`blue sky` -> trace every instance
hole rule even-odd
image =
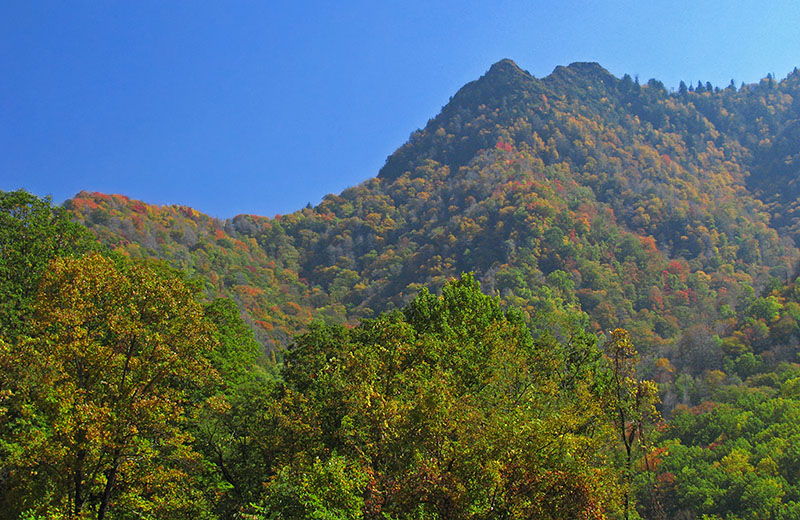
[[[627,72],[645,81],[653,76],[674,89],[680,80],[724,85],[754,82],[771,72],[781,79],[800,63],[800,2],[620,1],[400,1],[284,2],[280,0],[222,2],[150,1],[18,1],[0,5],[0,190],[23,188],[60,202],[81,190],[121,193],[152,203],[189,205],[220,218],[242,213],[269,215],[289,212],[374,176],[390,154],[440,109],[461,86],[483,74],[493,62],[509,57],[538,78],[574,61],[597,61],[618,77]]]

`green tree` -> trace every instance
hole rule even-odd
[[[240,312],[235,302],[227,298],[218,298],[204,306],[205,316],[213,323],[216,348],[212,351],[210,358],[214,367],[220,375],[224,383],[229,387],[233,387],[244,382],[253,373],[260,351],[259,345],[254,336],[252,329],[248,328],[240,316]]]
[[[69,221],[67,213],[51,206],[49,199],[41,199],[20,189],[14,192],[0,192],[0,334],[11,341],[22,331],[25,320],[29,318],[33,299],[42,274],[52,259],[58,256],[79,255],[100,248],[94,237],[84,228]]]
[[[369,477],[342,457],[334,454],[324,461],[316,458],[309,467],[301,467],[299,473],[288,466],[282,468],[271,483],[264,506],[256,509],[256,516],[265,520],[280,519],[349,520],[363,517],[364,499],[363,492]]]
[[[762,381],[770,381],[776,388],[729,386],[721,393],[719,402],[706,402],[691,409],[679,407],[661,436],[659,451],[660,461],[656,468],[656,480],[662,494],[667,518],[688,517],[759,519],[796,519],[800,513],[800,487],[798,483],[800,476],[800,436],[796,425],[800,412],[800,371],[797,365],[782,364],[775,372],[764,375]]]
[[[222,518],[230,518],[244,511],[249,511],[249,505],[261,497],[264,484],[273,473],[271,466],[271,448],[267,447],[279,432],[269,421],[274,416],[276,367],[269,364],[266,368],[256,363],[260,350],[252,331],[244,322],[235,303],[229,299],[219,298],[204,306],[205,315],[213,326],[214,348],[210,355],[211,363],[220,375],[219,386],[207,389],[210,393],[193,420],[196,447],[210,465],[216,480],[212,485],[216,494],[215,512]]]

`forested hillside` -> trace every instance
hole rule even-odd
[[[86,229],[68,221],[66,213],[25,192],[0,193],[0,265],[2,301],[0,348],[0,500],[2,518],[47,519],[105,518],[248,519],[363,518],[397,519],[526,517],[600,519],[634,510],[631,463],[647,451],[641,440],[657,418],[655,386],[635,380],[635,351],[621,328],[600,348],[597,338],[563,316],[541,313],[534,322],[485,294],[471,275],[448,282],[437,296],[424,289],[401,311],[362,321],[355,327],[317,323],[295,338],[282,363],[258,358],[258,344],[231,300],[202,297],[197,281],[152,259],[129,259],[94,242]],[[623,451],[616,440],[620,434],[632,440]]]
[[[712,518],[796,518],[800,507],[800,456],[795,448],[800,379],[799,194],[800,72],[747,85],[682,84],[673,92],[658,81],[615,77],[596,63],[576,63],[537,79],[505,59],[457,92],[440,113],[388,158],[378,176],[291,214],[214,219],[188,207],[150,205],[124,196],[82,192],[54,213],[91,230],[99,244],[72,228],[67,250],[51,246],[35,255],[42,282],[16,274],[0,318],[12,320],[0,357],[5,367],[33,358],[61,333],[53,324],[74,300],[48,301],[62,284],[79,300],[81,271],[155,291],[159,280],[172,280],[173,293],[160,295],[169,313],[176,300],[204,315],[184,317],[207,354],[174,368],[201,374],[187,386],[164,386],[158,397],[180,396],[183,415],[163,419],[181,442],[151,449],[145,421],[139,446],[168,497],[193,496],[189,504],[173,498],[163,511],[198,514],[227,518]],[[77,492],[58,482],[45,489],[26,485],[25,478],[46,464],[32,455],[50,434],[29,417],[50,413],[47,395],[26,402],[25,391],[51,376],[43,367],[40,380],[6,376],[0,452],[17,464],[2,477],[17,496],[39,497],[18,510],[42,513],[46,503],[74,509]],[[143,483],[96,476],[84,511],[98,511],[107,485],[119,519],[149,490]],[[52,455],[66,468],[83,449],[76,440],[74,452]],[[158,453],[170,454],[166,465],[156,464]],[[147,321],[152,331],[170,324]],[[116,452],[110,444],[97,460]]]
[[[758,85],[721,88],[700,84],[671,93],[655,79],[642,86],[628,76],[616,79],[597,64],[580,63],[558,68],[547,78],[535,79],[507,59],[494,65],[485,76],[461,89],[437,116],[388,159],[378,176],[337,195],[328,195],[319,206],[272,218],[244,215],[218,222],[187,208],[155,207],[120,197],[81,193],[66,206],[104,242],[135,256],[155,256],[206,278],[209,291],[234,297],[248,314],[264,343],[281,344],[316,317],[345,323],[401,306],[423,286],[435,289],[460,272],[473,271],[485,290],[533,315],[543,309],[579,309],[588,314],[593,332],[626,326],[650,364],[663,357],[682,370],[722,369],[723,352],[712,338],[732,333],[730,319],[745,316],[750,305],[767,288],[793,280],[798,254],[790,188],[792,161],[790,135],[797,121],[800,74],[794,73],[780,82],[768,77]]]

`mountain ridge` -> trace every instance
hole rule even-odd
[[[18,281],[3,287],[13,305],[16,295],[33,292],[31,332],[13,345],[0,337],[5,431],[15,436],[3,448],[12,456],[2,498],[14,510],[60,502],[73,513],[72,482],[81,483],[84,445],[104,464],[108,440],[143,432],[130,447],[154,461],[119,465],[120,506],[144,504],[165,489],[171,511],[209,511],[209,517],[342,515],[355,518],[487,518],[496,515],[559,518],[797,518],[800,513],[796,419],[800,413],[800,218],[797,176],[800,82],[797,74],[725,90],[703,83],[668,93],[661,82],[616,78],[596,63],[575,63],[538,80],[506,59],[469,84],[389,159],[381,174],[290,214],[216,219],[186,206],[155,206],[120,195],[81,192],[59,209],[22,191],[3,195],[3,267]],[[111,490],[117,456],[84,494],[88,515],[95,497],[117,500]],[[128,403],[157,380],[176,388],[139,404],[142,417]],[[91,444],[60,442],[83,437],[97,416],[101,427]],[[186,440],[151,452],[167,430]],[[43,248],[28,250],[31,229],[50,239]],[[75,416],[75,394],[97,412]],[[184,486],[160,475],[173,469],[188,477]],[[268,358],[255,365],[258,347],[245,324],[253,330]],[[67,217],[86,225],[107,248],[102,248]],[[118,255],[83,255],[83,238],[95,249]],[[184,276],[155,261],[130,262],[120,256],[163,260]],[[150,421],[155,400],[169,418]],[[203,359],[205,345],[210,364],[181,366],[181,362]],[[109,365],[123,383],[109,386]],[[152,368],[156,350],[166,362]]]
[[[225,220],[200,219],[187,224],[180,207],[136,208],[134,203],[85,194],[68,203],[77,220],[91,227],[103,241],[133,255],[156,256],[206,277],[211,294],[234,296],[262,342],[275,348],[315,319],[349,322],[403,306],[423,285],[436,289],[462,271],[474,271],[486,290],[531,316],[543,309],[587,312],[587,327],[598,332],[621,325],[629,328],[649,364],[666,357],[679,366],[719,367],[727,354],[710,339],[732,333],[729,313],[742,313],[769,284],[792,281],[799,257],[793,213],[780,223],[780,202],[768,201],[748,186],[756,147],[772,132],[789,127],[800,89],[793,76],[736,89],[701,89],[671,94],[655,79],[642,86],[629,76],[617,79],[597,63],[573,63],[537,80],[510,60],[500,60],[480,78],[463,86],[436,116],[389,157],[377,176],[336,194],[327,195],[319,205],[275,218],[241,215]],[[758,113],[763,127],[753,127],[749,113]],[[126,213],[135,216],[132,227],[123,229]]]

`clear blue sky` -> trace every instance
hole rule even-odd
[[[494,61],[508,57],[539,78],[572,61],[597,61],[618,77],[627,72],[645,81],[653,76],[674,89],[679,81],[754,82],[771,72],[781,79],[800,63],[800,1],[502,1],[279,1],[55,1],[15,0],[0,5],[0,190],[25,189],[60,202],[81,190],[121,193],[153,203],[189,205],[220,218],[245,212],[266,215],[289,212],[375,175],[388,156],[442,107],[460,86],[482,75]]]

